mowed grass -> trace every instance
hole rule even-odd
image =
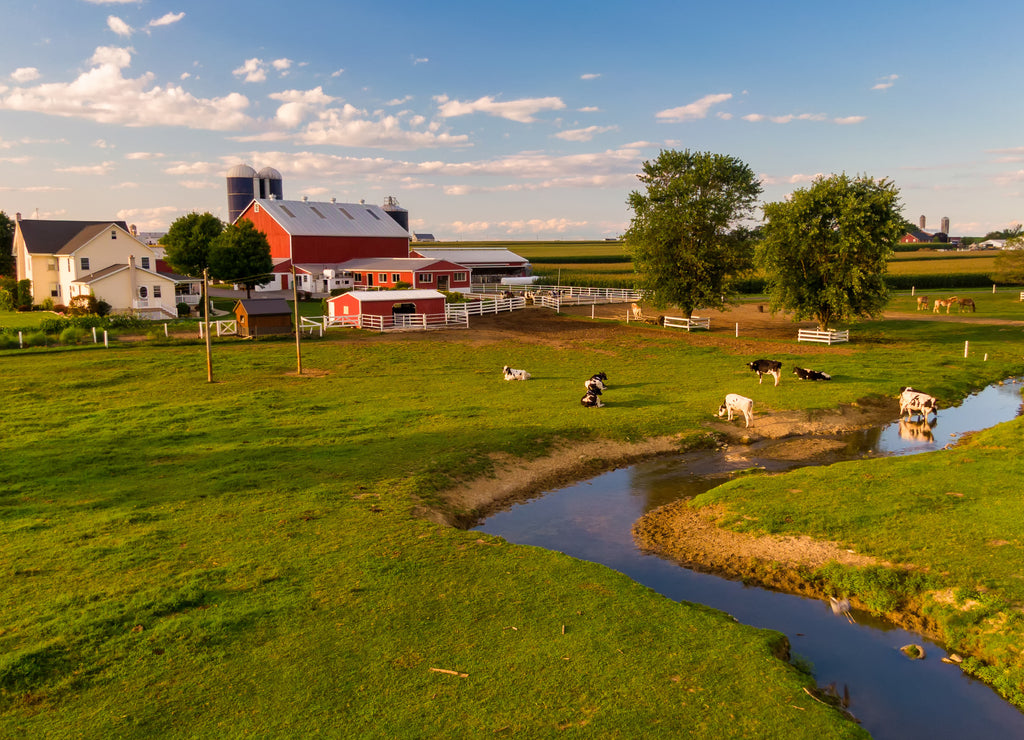
[[[854,344],[828,352],[795,343],[777,359],[827,369],[832,383],[758,385],[745,366],[756,338],[717,348],[691,344],[685,334],[628,330],[596,347],[571,338],[572,327],[590,320],[568,318],[565,342],[475,342],[472,331],[389,339],[346,330],[303,345],[304,377],[296,377],[293,342],[216,342],[213,385],[207,384],[201,344],[0,352],[0,396],[5,400],[0,449],[0,561],[4,568],[0,646],[0,736],[171,737],[278,736],[392,737],[577,734],[596,737],[858,737],[864,733],[803,693],[810,679],[772,656],[779,636],[741,626],[709,609],[671,602],[603,567],[431,523],[415,513],[443,505],[439,491],[494,470],[496,452],[523,459],[543,455],[561,440],[630,439],[681,433],[681,445],[707,443],[702,426],[728,391],[747,392],[761,408],[826,408],[913,384],[949,400],[1024,368],[1024,333],[1004,327],[907,320],[859,326]],[[608,372],[615,391],[600,412],[579,407],[580,382],[598,369]],[[503,363],[531,369],[532,381],[506,384],[498,372]],[[990,358],[961,357],[964,337]],[[677,390],[695,374],[717,380]]]
[[[601,348],[472,343],[472,334],[395,341],[349,332],[303,346],[307,377],[295,377],[291,342],[215,343],[213,385],[206,383],[202,346],[123,345],[114,348],[0,353],[0,393],[5,400],[0,447],[0,560],[4,569],[0,647],[0,735],[30,737],[295,737],[554,736],[565,730],[592,737],[697,736],[860,737],[863,732],[803,693],[811,679],[773,656],[779,636],[739,625],[712,610],[669,601],[603,567],[428,522],[414,515],[454,481],[493,471],[493,453],[540,456],[559,439],[634,438],[681,431],[694,440],[718,393],[713,389],[667,405],[680,367],[696,362],[725,372],[737,359],[666,338],[625,337]],[[578,406],[579,382],[597,364],[619,379],[615,406],[596,413]],[[530,383],[505,383],[497,369],[511,358],[535,372]]]

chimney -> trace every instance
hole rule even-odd
[[[303,203],[308,202],[308,195],[303,195],[302,198]]]
[[[17,212],[16,215],[16,222],[20,222],[22,219],[22,214],[19,212]]]
[[[130,282],[132,307],[134,307],[134,303],[138,296],[137,292],[137,288],[135,259],[134,255],[130,255],[129,258],[130,278]]]

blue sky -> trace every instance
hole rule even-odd
[[[237,162],[280,170],[287,199],[383,202],[391,194],[409,211],[412,228],[445,239],[575,239],[619,236],[630,221],[626,200],[643,162],[667,148],[710,151],[739,157],[763,179],[765,201],[779,200],[819,175],[843,172],[889,178],[901,189],[905,217],[916,223],[925,214],[930,229],[949,216],[953,235],[976,235],[1024,221],[1024,104],[1019,40],[1024,4],[1000,2],[733,2],[539,3],[403,2],[385,3],[132,0],[24,0],[4,10],[5,39],[0,48],[0,209],[26,217],[124,220],[155,232],[192,209],[227,217],[225,172]]]

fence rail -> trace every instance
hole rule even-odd
[[[665,316],[663,324],[666,328],[683,328],[689,331],[692,329],[701,329],[710,330],[710,318],[693,316],[689,318],[675,317]]]
[[[849,342],[849,330],[843,330],[839,331],[835,330],[824,331],[805,329],[798,329],[798,341],[805,341],[825,343],[829,345],[837,343]]]
[[[626,289],[537,284],[529,285],[503,285],[496,283],[474,283],[471,289],[473,294],[490,294],[495,293],[514,294],[530,294],[534,295],[546,293],[559,296],[564,304],[575,299],[575,305],[597,302],[606,302],[611,303],[640,301],[643,297],[643,292]]]

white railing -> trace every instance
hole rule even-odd
[[[512,293],[512,294],[529,293],[535,294],[546,292],[559,295],[563,302],[573,299],[586,304],[596,302],[631,302],[643,300],[643,292],[628,289],[587,287],[583,286],[548,285],[541,284],[525,285],[502,285],[498,283],[474,283],[471,290],[475,294]]]
[[[458,327],[469,328],[468,316],[460,311],[442,314],[398,314],[387,316],[367,314],[336,316],[300,317],[300,330],[319,331],[321,336],[326,329],[340,327],[360,328],[382,332],[387,331],[402,331],[438,329]]]
[[[198,294],[176,294],[175,299],[176,303],[185,303],[190,306],[194,306],[199,304],[201,300],[201,296]]]
[[[670,328],[683,328],[689,331],[692,329],[701,329],[710,330],[710,318],[693,316],[689,318],[673,317],[665,316],[663,326]]]
[[[511,311],[524,308],[526,304],[525,296],[507,298],[482,298],[464,303],[446,304],[446,312],[450,314],[475,315],[494,314],[504,311]]]
[[[840,331],[836,330],[830,330],[824,331],[805,329],[798,329],[798,341],[804,341],[819,342],[829,344],[849,342],[849,330],[844,330]]]
[[[214,329],[218,337],[225,335],[233,335],[237,334],[237,320],[234,319],[230,320],[219,320],[210,322],[211,330],[211,336]],[[198,324],[200,338],[204,338],[204,325],[202,321]]]

